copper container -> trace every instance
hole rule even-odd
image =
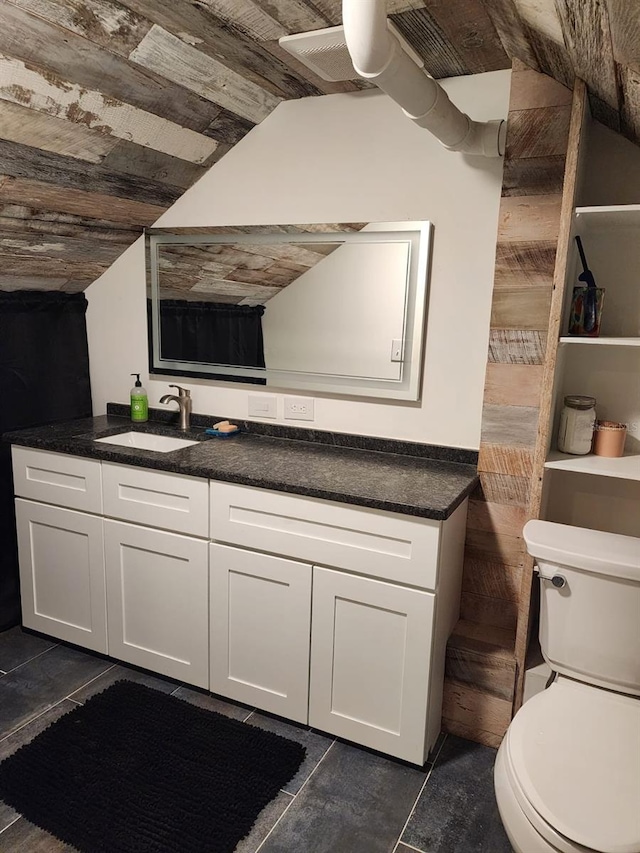
[[[599,456],[615,458],[623,455],[627,429],[626,424],[609,421],[597,421],[595,427],[593,443],[593,453]]]

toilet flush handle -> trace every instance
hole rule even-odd
[[[561,589],[565,587],[567,583],[566,579],[563,575],[559,574],[555,574],[551,577],[547,577],[542,575],[540,568],[537,564],[535,567],[539,575],[540,579],[552,583],[552,585],[558,589]]]

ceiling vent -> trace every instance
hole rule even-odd
[[[282,37],[279,40],[279,45],[321,78],[330,82],[336,82],[359,79],[361,75],[354,68],[345,38],[343,25]],[[424,63],[391,21],[387,19],[387,25],[405,51],[418,66],[422,68]]]

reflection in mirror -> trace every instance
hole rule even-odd
[[[147,266],[150,307],[151,370],[157,372],[251,382],[281,387],[417,399],[430,234],[429,223],[408,223],[331,224],[147,230]]]

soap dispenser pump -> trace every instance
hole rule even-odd
[[[130,392],[130,403],[131,421],[137,423],[146,422],[148,419],[148,399],[147,392],[140,382],[140,373],[132,373],[131,375],[136,377],[136,381],[134,386]]]

